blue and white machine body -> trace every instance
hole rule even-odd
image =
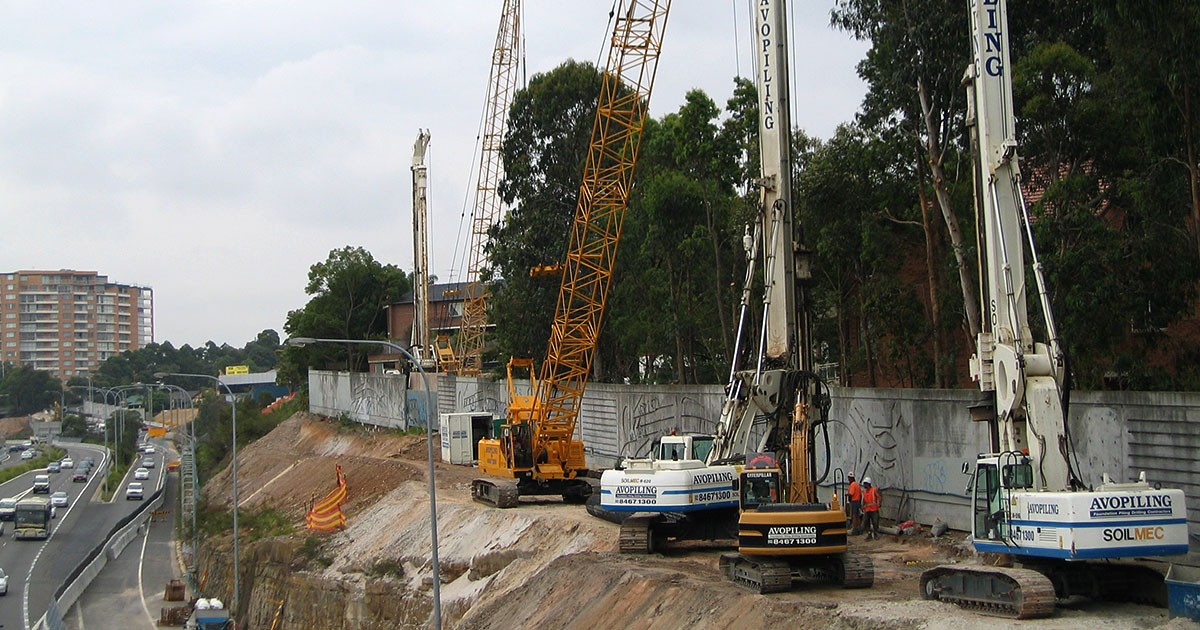
[[[603,473],[601,481],[601,508],[619,512],[690,512],[738,506],[738,500],[735,485],[741,466],[729,465],[706,465],[704,458],[712,447],[713,436],[693,435],[670,435],[661,437],[653,457],[625,459],[623,470],[608,470]]]
[[[1103,483],[1089,489],[1071,465],[1072,447],[1067,423],[1065,361],[1033,239],[1030,216],[1021,193],[1010,70],[1006,7],[1004,0],[971,0],[974,59],[967,73],[978,147],[980,278],[987,307],[971,362],[972,377],[987,396],[987,405],[974,419],[989,421],[992,453],[979,456],[973,481],[974,543],[978,551],[1064,559],[1105,559],[1187,553],[1188,539],[1183,491],[1152,488],[1143,477],[1131,483],[1113,483],[1105,474]],[[1025,276],[1027,251],[1031,259],[1045,332],[1044,340],[1037,339],[1029,322]]]

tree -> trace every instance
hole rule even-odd
[[[284,330],[291,336],[355,339],[385,339],[387,334],[386,308],[411,289],[411,279],[396,266],[379,263],[363,247],[346,247],[330,251],[326,260],[311,266],[305,291],[311,298],[304,308],[288,312]],[[308,366],[342,358],[347,371],[360,367],[365,356],[360,349],[324,345],[315,348],[293,349],[284,353],[282,361],[298,364],[300,373]],[[271,337],[260,335],[257,342],[271,344]]]
[[[0,398],[9,409],[9,413],[23,415],[49,408],[60,399],[62,391],[61,383],[47,372],[27,367],[18,367],[6,371],[4,378],[0,382]]]
[[[947,168],[962,147],[955,142],[964,127],[965,105],[960,80],[970,58],[966,3],[946,3],[939,0],[905,0],[899,3],[880,0],[839,0],[831,18],[834,25],[850,32],[858,39],[871,41],[872,47],[867,56],[858,66],[859,75],[868,82],[869,88],[860,117],[867,127],[895,127],[910,137],[920,151],[928,171],[930,185],[944,222],[959,276],[965,328],[972,339],[980,332],[980,315],[970,257],[970,247],[960,227],[954,203],[954,187],[968,184],[957,179],[958,171]]]
[[[508,117],[509,121],[501,151],[506,176],[499,186],[503,201],[512,207],[504,222],[490,228],[486,247],[488,264],[480,275],[492,294],[490,320],[496,324],[495,342],[502,356],[544,357],[560,284],[559,275],[529,275],[532,268],[556,265],[564,260],[569,230],[573,220],[602,77],[592,64],[568,60],[548,73],[534,75],[527,87],[515,93]]]

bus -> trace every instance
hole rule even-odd
[[[50,534],[50,524],[53,517],[53,509],[48,499],[40,497],[28,497],[18,501],[16,507],[14,537],[19,540],[28,539],[47,539]]]

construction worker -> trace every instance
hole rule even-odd
[[[851,519],[851,534],[857,534],[861,525],[862,505],[862,489],[860,485],[857,481],[853,472],[848,472],[847,477],[849,483],[847,494]]]
[[[881,495],[879,490],[874,486],[871,477],[866,477],[863,481],[863,509],[865,516],[866,540],[878,539],[879,519],[879,511],[881,503]]]

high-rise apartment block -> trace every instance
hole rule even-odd
[[[60,379],[92,373],[105,359],[119,353],[144,347],[153,341],[153,293],[150,288],[109,282],[107,277],[96,272],[67,270],[51,271],[26,270],[0,274],[0,360],[51,372]]]

